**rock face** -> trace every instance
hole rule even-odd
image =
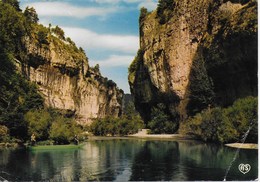
[[[44,46],[37,45],[32,37],[27,37],[24,43],[27,50],[27,54],[24,60],[18,61],[17,65],[22,73],[27,76],[27,78],[38,85],[40,93],[43,95],[47,106],[67,111],[75,115],[78,121],[82,124],[87,124],[92,121],[93,118],[100,118],[110,115],[117,117],[121,115],[122,109],[122,105],[123,91],[118,89],[114,82],[103,77],[101,75],[98,67],[93,68],[89,67],[87,58],[85,55],[84,51],[77,48],[74,43],[59,39],[54,35],[48,35],[48,43]]]
[[[235,99],[251,95],[257,95],[257,7],[255,1],[224,1],[208,0],[204,1],[200,0],[170,0],[164,1],[165,5],[159,3],[157,10],[149,13],[144,9],[141,10],[140,23],[140,49],[135,59],[129,68],[129,82],[132,94],[134,95],[136,107],[140,112],[145,121],[149,121],[152,107],[156,107],[158,103],[163,103],[166,107],[165,112],[171,115],[173,120],[177,122],[206,108],[210,105],[213,106],[219,105],[224,106],[230,105]]]

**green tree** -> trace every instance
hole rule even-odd
[[[109,117],[101,118],[94,120],[90,126],[90,130],[94,135],[101,136],[123,136],[135,133],[137,133],[139,129],[143,128],[144,124],[140,117],[137,117],[130,119],[124,116],[123,116],[119,118]]]
[[[157,13],[160,14],[164,12],[162,11],[169,9],[169,10],[173,10],[175,5],[175,4],[174,0],[159,0],[158,3],[157,9]]]
[[[167,22],[170,18],[174,9],[175,5],[175,4],[174,0],[160,0],[158,1],[157,12],[157,17],[159,17],[159,20],[160,24],[163,24]]]
[[[58,26],[54,27],[56,28],[52,28],[52,32],[58,36],[58,38],[63,39],[61,40],[65,40],[65,34],[63,30]]]
[[[96,64],[93,69],[95,73],[100,73],[100,68],[99,64]]]
[[[56,144],[67,144],[73,142],[75,134],[76,135],[78,135],[82,133],[82,131],[80,127],[76,124],[76,122],[68,118],[65,118],[61,116],[57,116],[51,126],[49,133],[50,139],[54,140]]]
[[[151,132],[157,134],[166,133],[170,133],[170,134],[175,132],[176,131],[178,127],[178,123],[172,121],[169,116],[166,112],[166,108],[164,104],[160,103],[155,107],[152,108],[151,115],[151,120],[152,121],[148,122],[148,126],[151,130]]]
[[[208,141],[213,141],[218,142],[225,143],[229,141],[235,141],[238,136],[237,132],[230,121],[225,114],[222,109],[217,107],[218,108],[211,109],[204,112],[202,114],[201,132],[201,136],[203,140]]]
[[[27,21],[34,23],[37,23],[39,21],[38,14],[37,14],[35,9],[33,7],[29,7],[27,6],[24,12],[24,15]]]
[[[129,102],[126,106],[124,113],[128,119],[133,119],[137,114],[138,116],[138,113],[135,108],[133,101],[129,101]]]
[[[199,112],[208,107],[213,105],[215,96],[215,94],[213,90],[213,84],[210,78],[208,77],[204,62],[204,60],[200,59],[196,59],[193,63],[191,70],[190,77],[190,100],[188,105],[187,108],[189,112],[189,115],[194,115],[194,114]]]
[[[30,110],[24,115],[25,119],[28,124],[28,133],[30,137],[33,134],[35,134],[37,141],[42,140],[47,140],[49,136],[49,133],[48,133],[52,120],[50,113],[44,110]]]
[[[17,12],[9,3],[2,3],[0,0],[0,33],[1,31],[0,38],[0,49],[2,54],[4,50],[5,51],[7,51],[4,53],[13,54],[13,56],[17,56],[19,52],[21,52],[22,37],[26,34],[24,25],[25,23],[24,18],[21,13]]]
[[[245,133],[250,129],[249,135],[247,137],[247,141],[253,142],[257,142],[258,138],[258,103],[257,98],[253,97],[249,97],[242,99],[237,99],[239,100],[235,101],[233,105],[224,110],[231,123],[233,124],[234,128],[238,131],[239,135],[239,139],[241,140]]]
[[[26,140],[28,136],[28,127],[23,115],[31,109],[36,108],[43,106],[43,101],[37,92],[37,89],[33,86],[21,75],[17,73],[14,63],[17,59],[24,60],[20,57],[24,54],[24,47],[22,42],[23,38],[26,34],[25,27],[25,19],[22,13],[17,11],[11,3],[11,1],[7,1],[10,3],[4,3],[5,1],[0,1],[0,65],[1,63],[0,70],[0,96],[0,125],[3,125],[7,127],[9,131],[10,137],[20,138],[18,139]]]
[[[148,13],[148,12],[147,8],[143,7],[140,9],[139,23],[140,22],[142,22],[144,18],[145,18]]]
[[[2,2],[10,5],[17,11],[21,11],[19,4],[19,1],[17,0],[2,0]]]
[[[76,44],[72,41],[70,37],[67,37],[66,40],[67,42],[74,46],[76,46]],[[81,47],[81,49],[82,49],[82,48]]]
[[[47,28],[41,25],[37,25],[36,32],[37,30],[37,37],[38,45],[39,47],[43,47],[45,45],[49,45],[48,36],[49,32]]]

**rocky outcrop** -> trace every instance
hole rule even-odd
[[[83,50],[77,48],[71,40],[67,41],[61,39],[56,36],[49,33],[47,40],[44,44],[38,44],[33,37],[33,35],[27,37],[24,42],[27,51],[23,60],[18,61],[17,65],[24,76],[25,75],[31,81],[37,84],[40,92],[44,98],[47,106],[67,111],[75,115],[78,122],[82,124],[86,124],[92,121],[93,118],[101,118],[109,115],[117,117],[121,115],[122,109],[122,105],[123,91],[118,89],[114,82],[106,78],[102,77],[97,66],[93,68],[89,67],[87,58]]]
[[[156,11],[149,13],[144,9],[141,10],[140,23],[140,49],[135,59],[129,68],[129,82],[132,94],[134,95],[136,107],[140,112],[146,122],[150,120],[151,109],[161,102],[167,107],[164,112],[172,116],[172,120],[178,122],[199,111],[210,106],[214,106],[218,105],[225,106],[230,105],[235,99],[251,95],[257,95],[257,7],[255,1],[221,1],[209,0],[205,1],[199,0],[170,0],[165,2],[161,1]]]

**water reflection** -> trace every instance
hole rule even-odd
[[[149,181],[154,180],[172,180],[174,175],[174,170],[175,172],[178,168],[179,160],[180,153],[179,155],[179,146],[177,142],[169,142],[151,141],[147,141],[139,152],[135,156],[132,168],[132,174],[130,180],[138,181],[149,180]]]
[[[87,142],[83,149],[78,150],[44,151],[38,151],[34,152],[26,150],[0,150],[0,176],[5,179],[13,181],[28,181],[32,180],[37,181],[41,180],[60,181],[126,181],[131,180],[135,181],[146,180],[154,181],[163,180],[182,180],[223,180],[226,171],[235,154],[235,149],[191,141],[161,141],[125,139],[115,139],[113,140],[105,140],[91,141]],[[252,180],[257,178],[257,150],[241,150],[228,175],[226,180]],[[250,164],[251,168],[250,172],[246,174],[239,172],[238,167],[239,163]]]

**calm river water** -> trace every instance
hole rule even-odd
[[[193,141],[177,141],[130,139],[111,139],[107,140],[102,140],[88,141],[82,149],[43,151],[31,151],[23,149],[15,150],[8,149],[0,150],[0,181],[5,179],[13,181],[37,181],[41,180],[62,181],[127,181],[131,180],[136,181],[152,181],[165,180],[169,181],[184,180],[223,180],[227,170],[236,153],[236,149],[210,144],[201,143]],[[227,176],[226,180],[253,180],[258,178],[258,163],[257,150],[240,150]],[[248,173],[244,174],[239,171],[238,167],[241,163],[250,165],[251,169]]]

